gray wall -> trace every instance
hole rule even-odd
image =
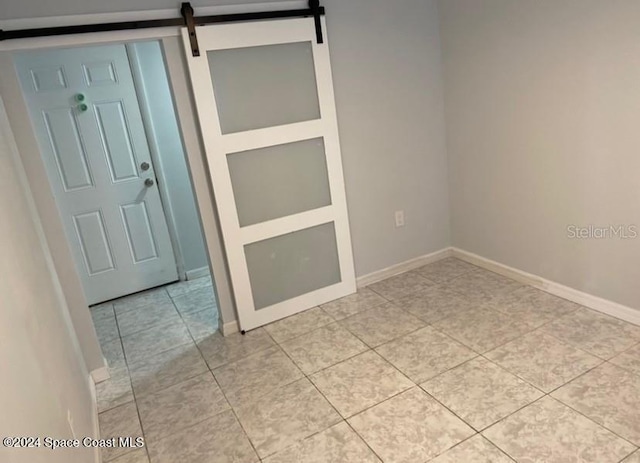
[[[408,0],[395,4],[382,0],[327,0],[328,14],[327,19],[347,193],[357,275],[361,276],[449,246],[449,224],[441,72],[436,1]],[[45,5],[30,0],[0,6],[0,18],[92,13],[104,11],[123,11],[176,6],[141,1],[131,2],[75,2],[67,0]],[[172,85],[179,84],[180,94],[174,95],[181,111],[180,122],[183,130],[189,129],[188,151],[192,164],[199,148],[193,143],[190,106],[191,98],[182,82],[184,71],[175,67],[177,48],[172,40]],[[223,254],[214,246],[214,272],[221,309],[226,324],[234,319]],[[394,226],[395,210],[405,210],[406,226],[397,230]],[[207,209],[205,230],[217,229],[211,210]],[[15,86],[7,85],[2,92],[10,96],[14,94]],[[35,152],[36,146],[25,146],[24,153]],[[204,195],[199,172],[192,172],[199,177],[200,193]],[[15,127],[24,126],[16,115]],[[49,210],[39,204],[41,214]],[[59,261],[71,261],[60,256]],[[216,244],[208,234],[207,239]]]
[[[147,136],[160,164],[160,169],[156,169],[165,185],[168,196],[168,205],[165,201],[165,211],[174,224],[179,252],[186,272],[201,269],[208,266],[207,252],[205,246],[180,134],[178,127],[171,93],[166,73],[160,41],[134,43],[127,49],[136,56],[132,63],[139,93],[142,98],[141,105],[143,110],[148,116],[149,128]]]
[[[58,16],[132,11],[145,10],[172,9],[178,11],[180,2],[172,0],[111,0],[107,1],[93,0],[86,1],[80,0],[58,0],[54,2],[43,2],[39,0],[4,0],[0,5],[0,19],[15,19]],[[194,7],[216,5],[232,5],[266,3],[275,3],[279,0],[192,0],[191,3]]]
[[[640,309],[640,239],[568,239],[567,226],[640,225],[638,186],[640,179],[640,27],[640,3],[636,0],[444,0],[439,2],[445,67],[445,92],[453,239],[455,246],[583,291]]]
[[[71,317],[81,348],[85,363],[90,372],[105,366],[104,361],[78,273],[75,266],[49,182],[47,174],[32,127],[26,104],[15,72],[9,72],[13,67],[11,52],[0,52],[0,88],[0,94],[9,110],[8,114],[24,167],[27,173],[39,216],[47,233],[46,237],[66,299]]]
[[[383,0],[326,0],[328,29],[351,229],[357,275],[361,276],[422,255],[439,250],[449,245],[449,220],[439,35],[435,1],[413,0],[394,2]],[[395,229],[394,210],[405,210],[406,227]]]
[[[449,246],[449,227],[439,33],[435,0],[405,0],[398,2],[383,0],[326,0],[328,28],[351,227],[357,276],[361,276]],[[101,2],[81,2],[62,0],[50,5],[31,0],[2,4],[0,18],[10,18],[168,8],[176,8],[176,4],[148,0]],[[405,210],[406,226],[397,230],[394,225],[395,210]],[[256,2],[220,0],[194,2],[196,6]]]
[[[76,436],[92,436],[95,408],[89,388],[90,379],[69,316],[68,311],[35,210],[11,134],[7,131],[8,123],[0,99],[0,210],[2,214],[0,221],[0,292],[2,296],[0,308],[0,389],[0,436],[54,436],[58,438],[73,438],[67,418],[69,412]],[[0,446],[0,461],[16,463],[24,462],[75,463],[94,461],[92,449],[51,451],[47,449],[10,450]]]
[[[216,300],[218,303],[219,325],[225,334],[227,330],[237,330],[235,308],[229,277],[229,273],[220,230],[216,207],[208,172],[208,166],[201,140],[197,119],[194,99],[190,88],[188,72],[181,37],[165,37],[162,41],[169,80],[173,90],[176,113],[183,138],[185,149],[188,158],[199,211],[210,260]]]

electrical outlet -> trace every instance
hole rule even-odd
[[[396,228],[403,227],[404,227],[405,223],[404,210],[400,210],[395,212],[395,224]]]

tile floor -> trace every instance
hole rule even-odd
[[[541,462],[640,463],[640,327],[601,314],[453,258],[449,258],[361,289],[358,293],[245,334],[223,337],[215,330],[206,280],[174,285],[95,308],[92,313],[114,378],[98,386],[102,436],[144,436],[147,446],[140,450],[110,449],[104,453],[105,461],[119,463],[371,463],[474,463]]]

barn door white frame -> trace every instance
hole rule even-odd
[[[200,56],[193,56],[187,29],[183,29],[183,40],[224,241],[241,329],[249,330],[354,292],[356,288],[329,54],[327,41],[317,44],[314,17],[196,27]],[[233,66],[246,66],[247,60],[231,57],[235,53],[252,57],[273,53],[286,62],[289,51],[305,60],[303,48],[310,49],[318,110],[316,115],[295,114],[288,120],[266,116],[256,123],[241,120],[243,115],[250,119],[251,111],[234,115],[235,109],[224,101],[240,101],[228,93],[241,88],[229,83],[242,75],[233,73]],[[284,169],[301,166],[294,159],[304,156],[317,159],[318,152],[327,164],[305,173],[314,176],[308,183],[322,184],[326,178],[328,195],[325,199],[309,200],[307,206],[291,205],[273,213],[264,211],[274,205],[251,206],[272,193],[264,189],[251,193],[246,185],[247,177],[279,158]],[[291,179],[276,172],[273,181]],[[299,192],[300,198],[310,193],[302,185]],[[261,109],[278,112],[277,104]],[[270,92],[268,86],[252,92]],[[290,69],[281,69],[283,80]],[[283,161],[284,151],[292,155]],[[334,253],[335,261],[325,256]]]

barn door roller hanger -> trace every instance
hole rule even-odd
[[[193,8],[189,2],[181,3],[181,18],[177,18],[111,23],[77,25],[17,30],[0,31],[0,41],[16,39],[98,32],[164,27],[181,27],[186,26],[189,32],[191,48],[193,56],[200,56],[198,45],[196,27],[201,25],[232,22],[244,22],[248,21],[302,17],[314,17],[317,43],[323,43],[323,33],[320,17],[325,14],[325,8],[319,5],[319,0],[309,0],[307,9],[244,13],[205,16],[195,17]]]
[[[320,16],[325,14],[325,9],[319,5],[319,0],[309,0],[309,8],[300,10],[292,10],[265,12],[233,14],[220,15],[197,17],[193,16],[194,12],[190,2],[182,3],[181,10],[181,14],[189,33],[190,43],[193,56],[200,56],[197,39],[196,26],[200,25],[227,22],[232,22],[299,17],[305,17],[314,16],[317,43],[323,43],[323,34]]]

